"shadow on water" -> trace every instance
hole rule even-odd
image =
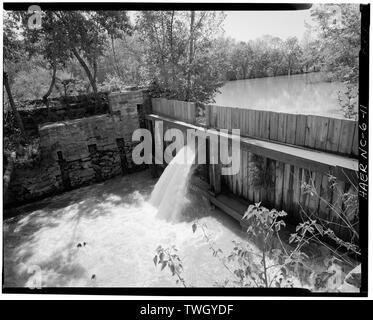
[[[19,287],[28,286],[33,276],[27,268],[36,265],[42,270],[43,277],[42,286],[175,286],[174,280],[165,273],[155,269],[152,260],[156,248],[159,244],[168,245],[175,245],[180,248],[187,264],[191,266],[186,272],[193,279],[197,279],[202,269],[203,278],[201,284],[208,285],[222,272],[213,259],[201,234],[192,232],[192,222],[197,219],[208,225],[208,229],[218,241],[229,249],[230,240],[235,237],[240,237],[241,231],[239,224],[217,210],[210,207],[209,203],[194,193],[190,193],[180,219],[174,224],[156,217],[153,209],[149,208],[148,200],[157,180],[150,180],[150,172],[139,172],[128,176],[121,177],[52,197],[31,205],[27,205],[17,208],[18,215],[4,220],[4,286],[9,287]],[[138,270],[134,275],[133,270]]]
[[[156,180],[150,180],[149,172],[140,172],[129,176],[115,178],[106,182],[85,187],[48,198],[38,202],[11,209],[4,216],[12,216],[5,219],[3,224],[4,238],[4,263],[5,285],[12,286],[22,286],[26,284],[29,277],[24,263],[28,262],[36,252],[38,248],[42,250],[48,243],[42,243],[46,234],[54,233],[61,234],[61,239],[57,239],[58,245],[45,260],[36,262],[41,269],[53,270],[57,274],[64,274],[63,278],[53,280],[55,286],[61,285],[65,277],[80,278],[84,272],[84,268],[73,262],[76,257],[79,241],[78,228],[82,220],[94,220],[112,214],[112,207],[129,206],[136,206],[138,201],[137,196],[140,190],[143,197],[149,197]]]

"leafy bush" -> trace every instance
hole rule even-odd
[[[345,274],[343,268],[339,266],[341,262],[340,255],[334,251],[332,256],[325,256],[321,267],[315,268],[312,259],[307,253],[315,242],[322,246],[326,245],[318,238],[326,233],[333,237],[328,230],[324,231],[322,225],[315,220],[308,220],[297,225],[294,233],[290,234],[287,243],[283,241],[284,235],[280,236],[280,232],[286,225],[284,219],[287,215],[285,211],[270,210],[257,203],[254,205],[250,205],[242,218],[248,225],[246,230],[247,240],[243,242],[234,242],[233,250],[227,255],[220,249],[216,247],[207,231],[207,226],[198,222],[193,223],[192,228],[193,232],[200,230],[212,253],[232,275],[232,279],[225,279],[215,284],[219,286],[252,287],[293,287],[304,286],[318,290],[336,290],[342,285]],[[162,270],[167,267],[171,271],[172,275],[177,277],[176,283],[182,283],[185,288],[189,286],[182,276],[182,261],[178,255],[174,246],[170,249],[165,249],[160,246],[154,259],[155,264],[161,264]],[[357,265],[353,264],[350,268]]]

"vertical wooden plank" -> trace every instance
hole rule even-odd
[[[246,127],[245,124],[245,114],[244,109],[239,108],[238,111],[239,122],[240,134],[242,136],[246,136],[245,127]]]
[[[248,133],[250,137],[254,137],[255,135],[255,120],[256,122],[255,114],[255,110],[247,110],[248,128]]]
[[[227,125],[226,123],[227,127],[226,127],[229,131],[230,133],[232,129],[232,108],[228,107],[226,108],[227,114]]]
[[[300,216],[299,212],[300,210],[299,205],[301,198],[301,184],[302,170],[300,167],[294,166],[293,179],[293,191],[294,193],[293,198],[293,202],[292,206],[294,211],[293,218],[294,223],[298,223],[299,220],[300,222]]]
[[[355,122],[351,120],[342,120],[342,126],[338,150],[339,152],[344,154],[349,155],[351,154],[353,138],[355,129]]]
[[[293,201],[293,184],[294,166],[285,163],[284,168],[283,203],[283,208],[288,214],[288,219],[292,221]],[[296,126],[296,119],[297,121],[296,115],[292,114],[285,114],[284,119],[286,122],[285,130],[286,128],[285,139],[286,144],[295,144]]]
[[[220,112],[221,117],[220,122],[221,120],[221,127],[222,129],[226,129],[226,117],[227,119],[226,114],[227,112],[226,107],[221,107],[221,114]]]
[[[262,181],[261,185],[259,188],[259,201],[261,201],[263,205],[266,205],[268,201],[267,201],[268,199],[267,194],[268,196],[268,191],[266,188],[267,181]],[[267,170],[267,158],[263,157],[259,157],[259,159],[258,159],[260,167],[264,169],[262,170]]]
[[[217,129],[222,127],[220,125],[221,117],[221,107],[219,106],[215,106],[216,116],[216,127]]]
[[[172,110],[173,116],[173,118],[177,120],[178,120],[178,102],[180,102],[176,100],[172,100],[172,104],[173,112]]]
[[[284,163],[283,178],[283,182],[282,209],[288,213],[288,216],[290,219],[291,215],[291,210],[292,198],[290,201],[290,194],[291,176],[291,166],[292,165]]]
[[[167,99],[163,98],[162,97],[161,102],[162,114],[166,116],[167,116]]]
[[[211,105],[205,105],[205,124],[206,128],[210,128],[211,126]]]
[[[327,226],[329,226],[328,222],[330,217],[330,208],[328,204],[332,202],[332,192],[329,186],[328,176],[323,174],[320,192],[320,198],[321,196],[319,207],[319,216],[323,223]]]
[[[307,120],[307,116],[305,115],[296,115],[296,135],[295,144],[299,146],[304,146],[305,144],[306,126]]]
[[[248,199],[248,195],[247,180],[247,157],[248,157],[246,149],[242,149],[242,158],[241,162],[242,174],[242,196],[246,199]]]
[[[241,136],[245,136],[245,125],[244,110],[240,108],[238,110],[239,123],[240,133]]]
[[[183,101],[178,101],[178,117],[177,119],[181,121],[184,119],[184,105]]]
[[[314,148],[315,146],[316,135],[315,124],[316,122],[315,117],[317,116],[312,115],[308,115],[307,118],[306,133],[305,142],[305,146],[310,148]]]
[[[330,118],[329,121],[329,126],[326,145],[326,150],[330,152],[338,152],[339,142],[340,134],[341,136],[342,120],[340,119],[334,118]]]
[[[329,118],[325,117],[317,117],[315,118],[317,123],[316,125],[316,129],[315,148],[319,150],[323,150],[323,152],[326,148],[327,139],[329,123]]]
[[[270,131],[269,127],[270,123],[270,113],[267,111],[261,111],[261,138],[264,139],[269,139]]]
[[[275,208],[276,203],[275,202],[275,196],[276,190],[275,186],[276,182],[276,161],[275,161],[271,159],[267,159],[269,174],[270,180],[269,187],[267,191],[268,192],[267,199],[268,202],[270,206],[270,208]]]
[[[296,115],[292,114],[287,114],[286,117],[286,140],[285,138],[286,143],[294,145],[296,140],[296,123],[297,119]]]
[[[192,104],[191,102],[187,102],[186,105],[186,121],[187,123],[191,123],[193,122],[192,111]]]
[[[189,102],[183,102],[183,103],[184,119],[182,119],[186,122],[189,122]]]
[[[211,105],[209,105],[209,124],[211,128],[216,128],[216,115],[215,106]]]
[[[236,153],[237,160],[238,158],[240,161],[239,172],[237,173],[237,177],[236,181],[237,185],[237,194],[240,196],[244,195],[243,194],[243,174],[242,159],[242,155],[243,151],[241,147],[240,149],[236,151],[237,155]]]
[[[342,194],[343,196],[345,185],[345,183],[341,181],[336,181],[336,185],[335,186],[332,194],[333,210],[331,210],[329,218],[330,222],[331,221],[330,225],[331,231],[332,229],[337,236],[338,236],[340,232],[341,226],[343,223],[340,217],[343,213]]]
[[[211,122],[213,128],[218,128],[218,108],[217,106],[213,106],[211,110],[212,111],[212,115]]]
[[[226,129],[226,109],[225,107],[221,107],[220,114],[221,118],[220,119],[220,123],[221,121],[220,125],[222,129]]]
[[[235,187],[233,183],[233,178],[232,171],[229,165],[229,175],[227,177],[229,185],[229,190],[230,188],[231,192],[235,193]],[[232,145],[231,141],[228,140],[228,154],[231,155],[232,153]],[[228,111],[226,110],[225,110],[226,112]]]
[[[156,100],[155,98],[151,98],[151,107],[152,113],[156,114],[157,113],[156,106]]]
[[[284,164],[281,162],[277,161],[276,164],[276,173],[275,192],[275,205],[278,210],[282,209],[283,189],[283,180],[284,168]]]
[[[298,167],[294,165],[293,186],[294,193],[293,200],[293,207],[294,213],[292,217],[293,223],[296,224],[301,220],[301,206],[303,206],[302,201],[303,198],[302,193],[302,177],[306,178],[306,173],[303,168]],[[305,144],[307,117],[306,115],[297,114],[296,117],[295,141],[295,145],[303,147]]]
[[[152,98],[152,112],[156,114],[160,113],[159,112],[158,107],[158,99],[156,98]]]
[[[233,174],[233,170],[230,169],[230,176],[231,184],[231,189],[233,193],[233,194],[237,195],[237,186],[236,182],[237,178],[237,174]],[[235,155],[233,152],[232,144],[230,140],[229,143],[229,155],[230,153],[231,157],[234,157]],[[231,168],[231,165],[228,166]]]
[[[257,112],[259,113],[258,130],[258,136],[261,140],[262,139],[264,138],[265,124],[265,116],[264,111],[260,110]]]
[[[259,133],[258,135],[259,127],[259,111],[257,110],[252,110],[252,124],[251,122],[252,128],[252,136],[255,138],[259,138]]]
[[[250,152],[248,152],[248,171],[249,169],[248,176],[248,197],[251,203],[253,203],[255,202],[254,191],[253,179],[253,175],[251,171],[249,170],[252,164],[253,160],[253,154]]]
[[[192,102],[191,105],[191,117],[190,121],[192,121],[189,123],[195,124],[196,122],[196,111],[197,113],[196,107],[196,103]]]
[[[182,102],[182,121],[187,122],[187,102],[183,101]]]
[[[278,126],[279,122],[278,117],[279,119],[279,114],[276,112],[271,112],[270,116],[270,120],[269,131],[270,131],[269,135],[269,139],[275,141],[277,141],[278,137]]]
[[[282,142],[286,142],[286,131],[287,133],[286,124],[286,114],[282,113],[279,113],[278,120],[278,141]]]
[[[240,109],[236,108],[232,108],[231,111],[231,119],[232,117],[231,124],[231,129],[239,129],[241,128],[240,117]]]
[[[175,114],[175,106],[177,102],[176,100],[171,100],[169,101],[170,107],[170,117],[174,118],[175,119],[176,119]]]
[[[322,174],[318,172],[314,172],[312,173],[312,177],[314,184],[314,186],[316,190],[317,195],[311,195],[309,203],[309,206],[310,212],[314,213],[317,217],[318,215],[319,201],[320,201],[319,197],[321,188],[322,178]]]
[[[301,185],[300,204],[300,215],[301,219],[303,217],[304,219],[304,213],[301,211],[309,212],[309,208],[308,207],[310,195],[309,194],[305,192],[304,188],[305,184],[309,184],[310,182],[311,172],[307,169],[303,169],[302,172],[301,181]]]
[[[162,99],[163,98],[159,98],[159,114],[163,115]]]

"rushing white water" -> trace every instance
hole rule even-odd
[[[192,170],[191,169],[194,162],[195,154],[194,150],[188,146],[183,146],[166,168],[155,186],[151,196],[150,203],[158,209],[157,217],[165,219],[169,221],[176,221],[186,203],[186,197],[187,187]]]

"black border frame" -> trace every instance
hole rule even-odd
[[[44,288],[38,289],[2,287],[2,293],[19,294],[47,294],[80,295],[133,295],[184,296],[233,296],[306,297],[368,297],[368,185],[366,181],[368,174],[368,141],[369,125],[368,121],[369,101],[369,38],[370,16],[370,4],[360,4],[361,18],[361,48],[359,56],[359,187],[360,229],[360,245],[362,256],[361,266],[362,270],[361,289],[359,293],[318,293],[303,289],[229,288],[156,288],[152,287],[144,288],[137,287],[117,288]],[[84,3],[80,2],[68,3],[38,3],[34,2],[24,3],[5,3],[3,5],[4,10],[26,10],[31,5],[39,5],[44,10],[164,10],[168,9],[179,10],[217,10],[232,11],[236,10],[259,11],[274,10],[278,11],[291,10],[305,10],[310,8],[313,4],[257,3],[137,3],[133,2],[125,3],[112,2],[100,3]],[[2,270],[2,278],[4,281],[4,264]],[[367,192],[364,197],[362,191]]]

